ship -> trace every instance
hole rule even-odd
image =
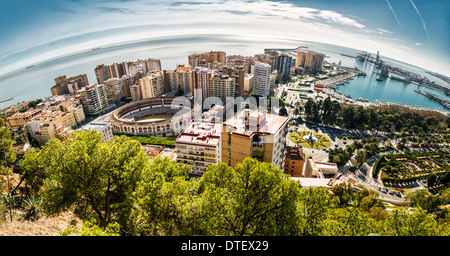
[[[29,69],[34,67],[34,65],[29,65],[31,66],[27,66],[26,69]]]
[[[366,102],[370,102],[368,100],[361,97],[357,99],[357,101]]]
[[[93,51],[101,49],[100,47],[95,47],[97,48],[92,48],[92,52]]]

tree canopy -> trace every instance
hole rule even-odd
[[[66,141],[51,140],[39,150],[33,150],[27,153],[21,163],[28,185],[33,186],[32,192],[41,199],[45,213],[55,215],[71,210],[85,222],[80,230],[73,228],[66,229],[61,235],[75,234],[82,235],[200,235],[213,236],[217,235],[234,236],[264,235],[268,236],[289,235],[321,236],[336,235],[367,235],[374,232],[383,235],[450,235],[449,214],[441,212],[430,213],[420,207],[422,203],[416,204],[414,211],[400,208],[390,213],[386,211],[383,203],[376,198],[376,193],[366,190],[355,193],[349,185],[340,185],[331,190],[323,187],[303,188],[273,165],[248,158],[234,168],[222,163],[209,166],[200,178],[189,177],[190,166],[161,157],[147,158],[139,142],[123,136],[115,136],[113,140],[102,144],[101,135],[97,131],[77,131]],[[447,202],[448,194],[442,194],[442,202]]]

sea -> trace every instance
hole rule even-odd
[[[80,74],[87,74],[90,84],[96,83],[94,70],[97,65],[104,64],[109,65],[116,62],[133,61],[140,59],[155,58],[161,60],[162,69],[175,69],[178,64],[188,64],[188,54],[218,50],[225,51],[227,55],[235,55],[252,56],[258,53],[264,53],[264,49],[271,48],[286,48],[291,49],[303,46],[310,50],[321,52],[327,55],[325,61],[336,63],[340,61],[342,66],[357,68],[365,72],[367,76],[355,77],[347,83],[338,87],[336,91],[349,95],[354,99],[363,98],[370,101],[381,100],[403,103],[441,110],[446,110],[442,105],[413,91],[417,89],[435,94],[445,99],[450,100],[444,93],[416,85],[389,79],[377,81],[378,75],[374,74],[375,69],[372,65],[364,63],[354,58],[342,55],[356,56],[359,50],[334,45],[298,40],[274,38],[254,38],[223,34],[225,35],[187,35],[157,38],[105,46],[95,49],[88,49],[72,54],[36,63],[30,68],[25,67],[11,71],[0,76],[0,101],[12,98],[11,100],[0,103],[0,109],[23,101],[39,99],[51,96],[50,88],[55,84],[54,78],[64,74],[68,77]],[[385,57],[381,53],[381,58],[387,63],[426,77],[430,80],[450,87],[447,83],[425,72],[425,70],[396,60]],[[375,52],[377,49],[365,49],[370,52]]]

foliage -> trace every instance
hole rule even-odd
[[[28,220],[32,220],[32,221],[36,220],[41,216],[42,210],[41,206],[43,201],[42,199],[36,196],[32,196],[25,199],[22,203],[23,207],[26,212],[25,219]]]
[[[98,225],[95,219],[90,219],[92,220],[87,220],[83,221],[81,228],[71,227],[69,227],[63,230],[60,234],[62,236],[120,236],[120,231],[119,233],[120,227],[118,223],[115,223],[109,224],[105,227],[102,227]]]
[[[353,188],[347,184],[336,185],[332,190],[322,187],[301,188],[299,184],[285,175],[274,165],[248,158],[233,168],[224,163],[209,166],[206,172],[199,178],[189,178],[190,166],[160,157],[150,159],[146,157],[139,143],[124,136],[117,136],[109,143],[102,143],[100,134],[94,131],[74,132],[70,139],[64,142],[55,140],[48,143],[41,149],[27,153],[21,163],[28,178],[42,200],[42,209],[49,214],[57,214],[67,209],[73,210],[84,222],[82,228],[70,227],[60,235],[144,235],[207,235],[244,236],[251,235],[273,236],[284,235],[325,236],[363,236],[373,233],[384,235],[450,235],[449,212],[436,206],[437,199],[430,200],[429,196],[438,198],[440,204],[449,203],[449,193],[446,189],[435,195],[411,194],[409,198],[414,208],[408,210],[395,207],[390,214],[377,196],[377,192],[364,189],[354,193]],[[29,201],[28,211],[38,213],[40,204]]]
[[[160,145],[165,147],[174,148],[175,146],[175,142],[176,138],[168,137],[156,137],[136,136],[128,136],[131,139],[139,141],[142,145],[148,145],[146,144],[156,145]],[[127,136],[128,135],[121,135],[123,136]]]
[[[141,171],[148,160],[138,142],[122,136],[117,137],[105,144],[101,142],[101,134],[93,130],[84,132],[78,131],[73,133],[70,139],[63,142],[55,139],[50,141],[39,151],[33,151],[25,156],[22,165],[25,170],[29,171],[36,167],[43,174],[37,176],[45,178],[40,181],[34,181],[36,186],[42,183],[42,188],[39,193],[43,200],[43,207],[46,213],[55,215],[72,208],[77,215],[82,217],[95,215],[101,224],[109,223],[114,220],[120,223],[127,220],[131,203],[130,196],[140,178]]]
[[[241,236],[246,235],[262,235],[266,234],[281,235],[296,234],[299,219],[295,213],[297,209],[297,201],[299,194],[299,186],[293,181],[287,179],[285,175],[281,173],[280,169],[270,164],[259,162],[255,159],[247,158],[234,169],[221,164],[216,168],[210,168],[202,177],[200,181],[201,194],[203,198],[202,215],[206,222],[208,234]]]

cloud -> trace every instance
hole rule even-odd
[[[358,28],[365,28],[366,26],[359,23],[356,20],[346,17],[339,13],[333,11],[327,10],[321,10],[317,16],[323,19],[342,25],[346,25]]]
[[[377,29],[377,33],[382,34],[393,34],[393,32],[385,29],[379,28],[375,28]]]
[[[392,7],[389,1],[387,0],[386,0],[387,4],[388,4],[389,8],[393,14],[395,18],[397,21],[397,22],[402,29],[402,26],[396,14],[396,13]]]
[[[412,0],[410,0],[410,1],[417,13],[422,23],[424,31],[425,31],[429,42],[431,42],[427,28],[425,23],[418,9]]]
[[[416,42],[415,45],[416,46],[420,46],[424,44],[422,43]]]

